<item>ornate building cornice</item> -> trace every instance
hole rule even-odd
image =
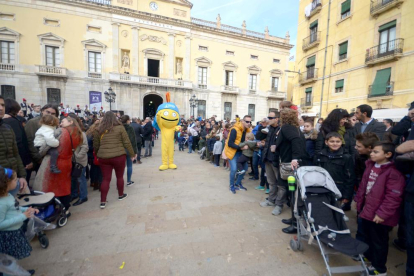
[[[154,22],[172,25],[178,27],[185,28],[197,31],[209,33],[246,41],[257,43],[273,47],[278,47],[287,50],[293,49],[294,45],[277,40],[285,40],[282,38],[273,37],[274,39],[261,38],[253,35],[239,33],[230,30],[220,29],[215,27],[198,24],[183,20],[168,17],[121,7],[109,5],[104,5],[84,0],[50,0],[45,2],[51,2],[70,5],[87,9],[91,9],[112,14],[115,14]],[[174,2],[170,0],[164,0],[168,2]],[[236,29],[238,28],[232,27]]]

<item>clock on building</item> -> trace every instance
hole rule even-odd
[[[150,8],[155,11],[158,10],[158,4],[155,2],[151,2],[150,4]]]

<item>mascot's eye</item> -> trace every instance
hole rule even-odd
[[[176,117],[177,115],[174,111],[172,114],[173,117]]]
[[[166,110],[163,114],[164,116],[168,116],[169,114],[168,110],[167,112]]]

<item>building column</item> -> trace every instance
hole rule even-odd
[[[175,34],[171,33],[169,33],[169,53],[168,64],[169,70],[168,68],[169,75],[168,73],[169,79],[174,79],[174,74],[175,68],[174,64],[175,56]]]
[[[191,55],[191,39],[192,39],[190,34],[187,34],[185,38],[186,51],[185,56],[184,75],[184,80],[190,80],[190,73]]]
[[[137,26],[133,26],[132,28],[131,26],[132,32],[132,50],[131,54],[132,66],[132,74],[139,75],[139,27]]]
[[[117,23],[112,23],[112,53],[113,63],[113,67],[112,71],[115,72],[119,72],[119,25],[121,24]]]

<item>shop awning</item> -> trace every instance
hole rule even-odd
[[[373,110],[372,118],[376,119],[380,122],[385,119],[390,119],[394,121],[395,122],[399,122],[403,117],[407,116],[408,112],[408,109],[406,108],[398,108],[394,109],[379,109]]]

